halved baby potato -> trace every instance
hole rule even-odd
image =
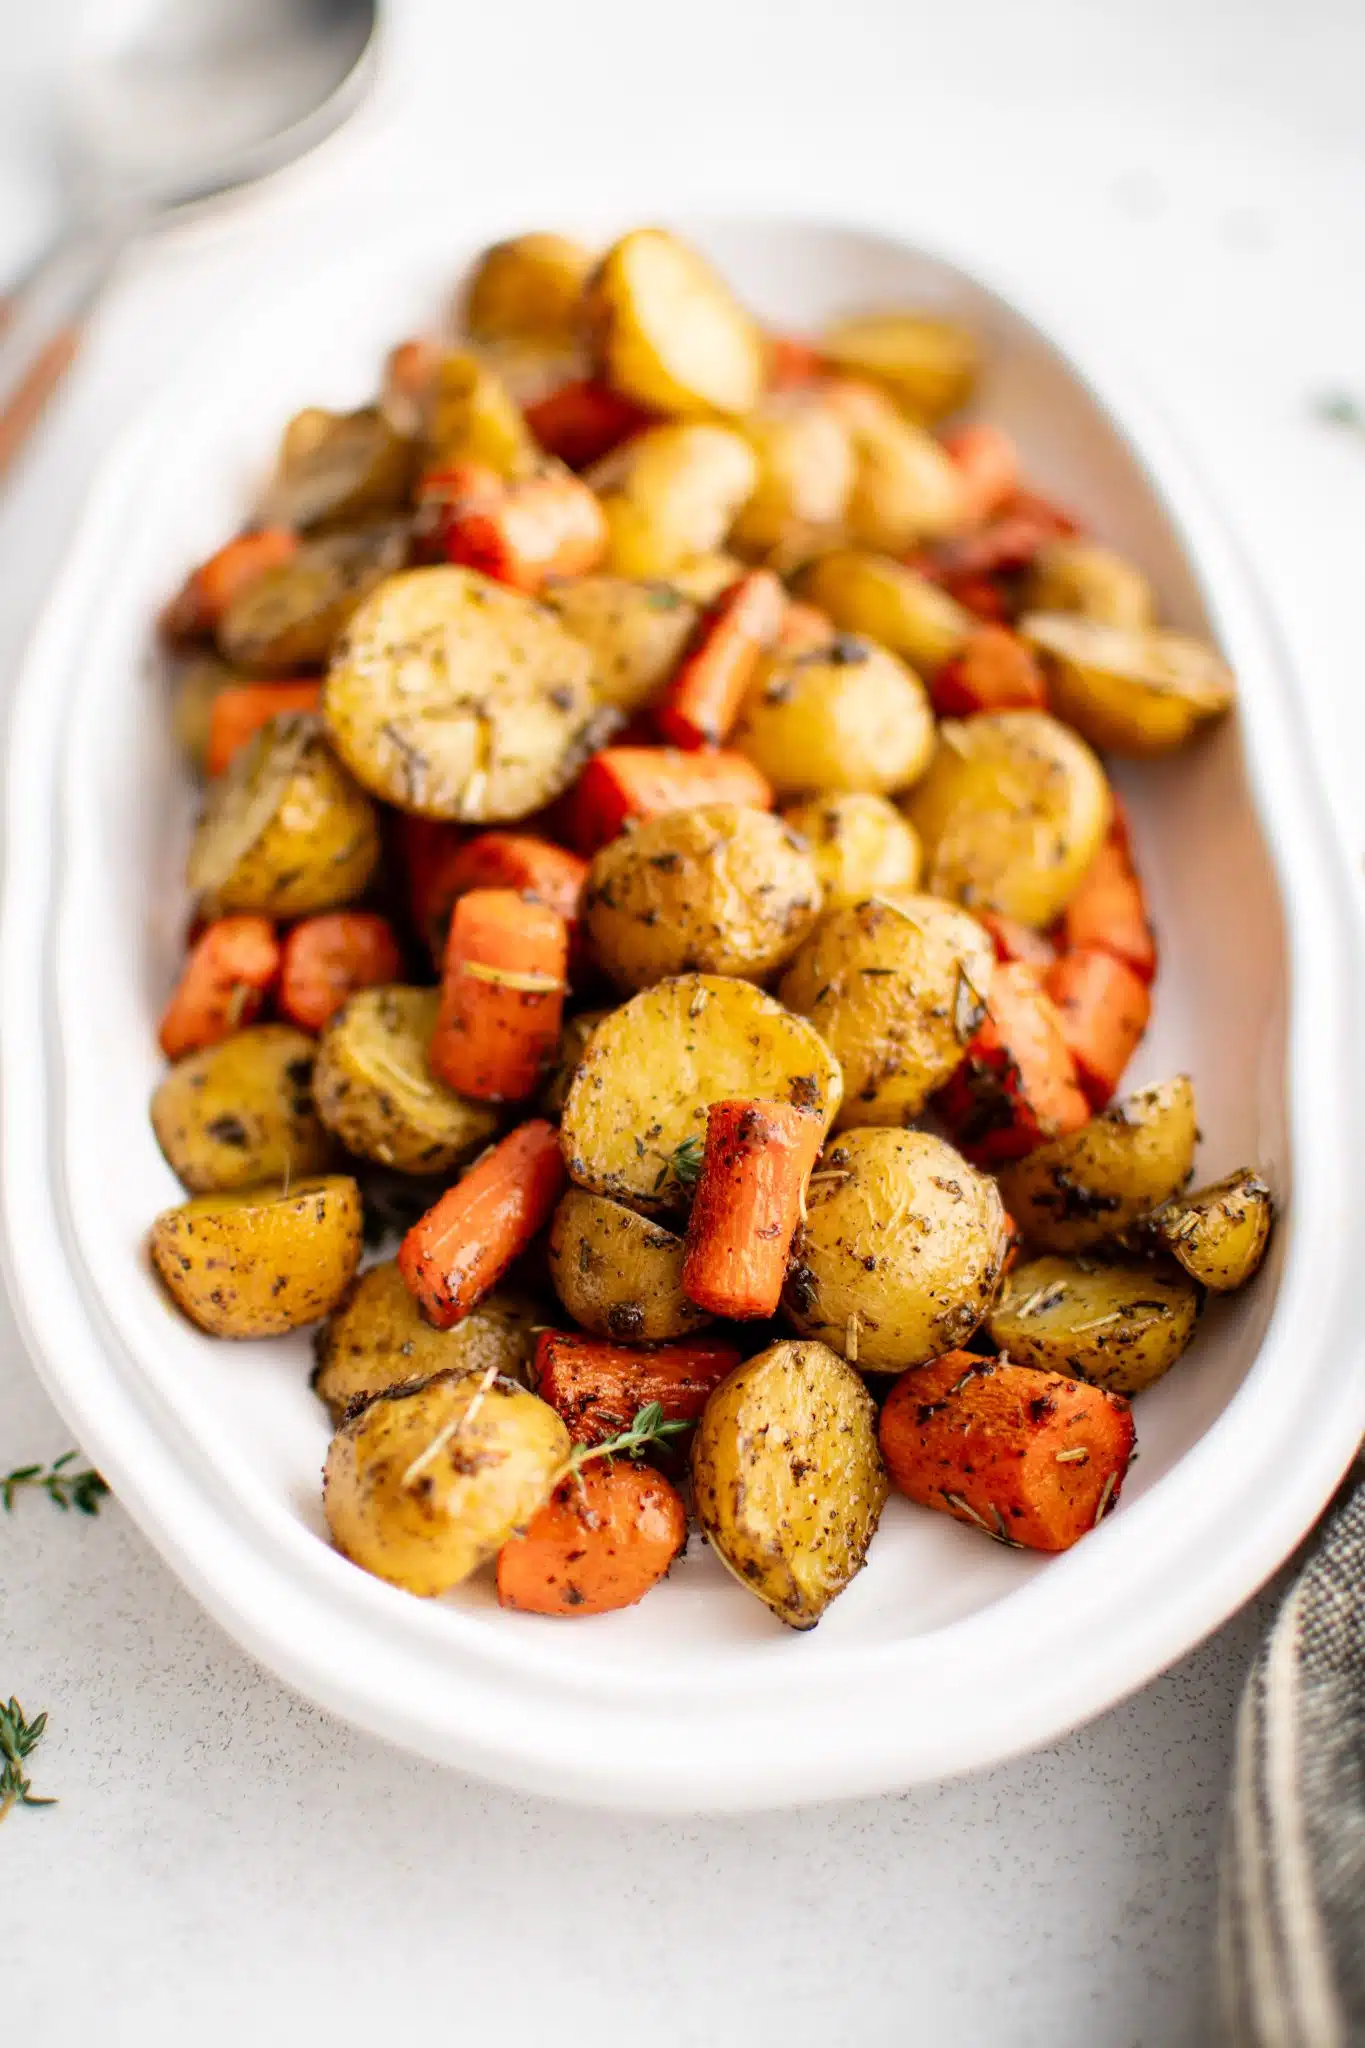
[[[240,1339],[273,1337],[321,1318],[334,1308],[355,1273],[362,1253],[362,1201],[356,1181],[348,1176],[326,1176],[278,1186],[267,1184],[200,1195],[157,1216],[150,1234],[150,1251],[155,1267],[177,1305],[198,1326],[212,1335]]]
[[[1014,1363],[1085,1380],[1127,1397],[1139,1393],[1163,1375],[1183,1353],[1193,1337],[1199,1305],[1199,1289],[1185,1274],[1160,1274],[1150,1266],[1070,1260],[1046,1255],[1021,1264],[1008,1277],[985,1325],[992,1342]]]
[[[1047,1250],[1065,1253],[1082,1252],[1125,1231],[1180,1190],[1190,1176],[1197,1140],[1194,1094],[1188,1077],[1182,1075],[1119,1100],[1075,1132],[1051,1141],[1002,1169],[998,1177],[1005,1203],[1027,1241]]]
[[[487,1296],[454,1328],[438,1332],[424,1319],[393,1260],[372,1266],[357,1276],[314,1338],[315,1365],[311,1386],[339,1422],[353,1401],[444,1372],[484,1373],[491,1367],[508,1379],[524,1380],[535,1346],[538,1311],[532,1302],[503,1292]]]
[[[187,1054],[166,1073],[151,1098],[151,1123],[166,1159],[189,1193],[202,1193],[320,1173],[331,1161],[336,1147],[316,1111],[311,1088],[315,1047],[311,1038],[289,1025],[267,1023],[242,1029],[220,1042]]]
[[[854,482],[855,461],[850,431],[818,393],[797,390],[770,394],[738,424],[759,460],[756,486],[733,525],[732,545],[759,559],[778,558],[777,566],[808,553],[838,531]]]
[[[826,613],[838,627],[877,640],[917,670],[931,674],[958,653],[976,623],[963,606],[927,577],[885,554],[839,548],[823,555],[804,570],[799,580],[800,595]]]
[[[390,523],[321,537],[305,542],[290,559],[265,570],[231,601],[217,630],[218,644],[227,661],[255,675],[284,675],[326,664],[347,621],[370,590],[402,567],[408,555],[408,532],[402,524]]]
[[[570,579],[548,589],[545,600],[568,631],[588,647],[593,655],[592,681],[599,700],[628,716],[653,700],[676,668],[697,624],[699,607],[668,582],[635,580],[603,574]]]
[[[687,1335],[709,1324],[713,1317],[690,1301],[681,1287],[685,1240],[659,1222],[606,1197],[570,1187],[555,1212],[549,1235],[549,1267],[555,1290],[567,1311],[585,1330],[620,1343],[649,1343]]]
[[[405,506],[413,479],[417,454],[415,442],[399,433],[379,407],[371,405],[345,415],[312,408],[285,432],[278,472],[268,490],[262,514],[265,522],[314,532],[392,516]]]
[[[750,412],[759,397],[764,377],[764,353],[759,327],[700,253],[661,229],[642,229],[626,235],[607,252],[589,286],[586,301],[587,322],[601,372],[613,388],[642,405],[679,419]]]
[[[530,232],[493,245],[484,252],[475,267],[465,295],[464,315],[469,334],[480,340],[544,340],[565,343],[572,339],[578,326],[584,289],[594,266],[594,255],[586,246],[557,232]]]
[[[1221,1293],[1237,1290],[1253,1277],[1264,1257],[1273,1221],[1272,1193],[1262,1178],[1250,1169],[1242,1169],[1216,1183],[1174,1198],[1142,1227],[1144,1241],[1157,1243],[1170,1253],[1192,1278],[1211,1291]]]
[[[245,679],[242,673],[210,655],[190,660],[173,679],[172,727],[176,741],[198,777],[205,776],[214,700],[223,689],[240,685]]]
[[[840,909],[880,891],[913,889],[919,877],[923,856],[915,831],[888,800],[871,792],[852,792],[808,800],[784,809],[783,818],[806,842],[824,893],[825,910]]]
[[[927,430],[904,417],[881,390],[851,382],[829,386],[826,398],[851,433],[856,459],[855,478],[844,517],[849,538],[856,546],[895,556],[922,542],[943,538],[958,532],[967,520],[967,506],[961,474],[941,444]]]
[[[608,569],[617,575],[636,578],[670,578],[685,565],[720,549],[758,478],[758,461],[751,446],[736,429],[716,423],[694,422],[653,427],[635,436],[594,470],[588,480],[599,493],[609,532]]]
[[[929,313],[885,311],[843,318],[827,327],[820,343],[822,356],[851,375],[870,379],[890,392],[899,404],[917,420],[932,422],[962,405],[970,395],[980,369],[980,347],[974,335],[961,323]]]
[[[1067,613],[1032,612],[1021,619],[1018,630],[1042,660],[1054,709],[1095,747],[1122,755],[1153,756],[1179,748],[1202,726],[1224,714],[1234,701],[1235,685],[1230,669],[1208,645],[1191,636],[1174,632],[1127,630]]]
[[[491,1139],[498,1128],[498,1115],[486,1104],[465,1099],[432,1075],[426,1058],[440,1005],[438,989],[385,985],[353,994],[327,1026],[317,1050],[312,1088],[321,1120],[352,1152],[409,1174],[447,1173]]]
[[[868,791],[885,794],[906,790],[922,775],[934,751],[934,719],[923,685],[891,652],[871,641],[840,634],[830,646],[776,657],[765,665],[744,702],[730,742],[763,772],[781,799],[820,792]]]
[[[1156,624],[1155,596],[1147,577],[1123,556],[1095,542],[1077,538],[1063,538],[1048,543],[1035,558],[1027,583],[1027,609],[1034,612],[1077,614],[1105,625],[1128,630],[1144,630]]]

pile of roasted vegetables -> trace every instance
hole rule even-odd
[[[156,1137],[191,1198],[156,1219],[150,1253],[173,1302],[208,1333],[254,1339],[317,1323],[315,1388],[333,1417],[324,1507],[338,1549],[394,1585],[437,1596],[494,1560],[500,1601],[538,1614],[583,1615],[632,1604],[665,1575],[694,1520],[737,1579],[793,1628],[809,1628],[863,1564],[890,1486],[1011,1546],[1063,1551],[1114,1508],[1135,1443],[1131,1401],[1181,1357],[1206,1293],[1242,1286],[1265,1252],[1272,1199],[1251,1169],[1190,1193],[1197,1113],[1187,1077],[1116,1097],[1149,1016],[1157,955],[1125,822],[1098,754],[1153,755],[1185,743],[1232,702],[1232,678],[1211,648],[1157,627],[1147,579],[1025,486],[1010,438],[985,421],[943,426],[970,400],[979,361],[970,333],[916,310],[846,318],[813,341],[766,333],[695,251],[653,228],[598,253],[541,233],[490,248],[461,298],[462,340],[413,339],[392,352],[376,404],[292,419],[257,519],[193,572],[166,610],[180,741],[207,786],[186,869],[198,910],[160,1035],[170,1066],[151,1104]],[[397,1254],[360,1268],[389,1232]]]

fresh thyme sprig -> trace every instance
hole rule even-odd
[[[110,1490],[107,1483],[97,1471],[87,1468],[75,1473],[65,1470],[79,1454],[73,1449],[54,1461],[48,1469],[36,1464],[16,1468],[0,1480],[0,1502],[6,1512],[12,1511],[16,1494],[26,1487],[40,1488],[63,1511],[75,1510],[90,1517],[98,1514],[100,1501]]]
[[[685,1420],[666,1421],[661,1403],[655,1400],[638,1409],[628,1428],[600,1443],[575,1447],[561,1471],[559,1479],[576,1474],[587,1462],[605,1457],[627,1456],[638,1461],[649,1446],[666,1442],[687,1430],[691,1425]]]
[[[20,1703],[12,1697],[6,1706],[0,1706],[0,1820],[4,1819],[15,1804],[38,1807],[59,1803],[54,1799],[35,1797],[23,1764],[42,1738],[47,1722],[47,1712],[40,1713],[31,1723],[26,1721]]]
[[[657,1190],[670,1174],[683,1186],[694,1187],[699,1177],[703,1161],[704,1141],[701,1136],[690,1136],[680,1143],[665,1162],[658,1175],[655,1184]]]

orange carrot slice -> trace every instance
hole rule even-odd
[[[322,684],[314,679],[283,680],[226,686],[215,695],[210,710],[209,732],[205,755],[205,771],[210,778],[223,772],[235,755],[268,720],[282,713],[317,710]]]
[[[660,1473],[628,1461],[604,1459],[589,1463],[561,1482],[521,1535],[513,1536],[499,1552],[496,1570],[497,1593],[501,1606],[539,1615],[566,1616],[598,1614],[634,1605],[664,1577],[686,1543],[687,1515],[678,1491]]]
[[[762,658],[776,644],[786,607],[785,587],[772,571],[759,569],[740,577],[708,610],[659,707],[656,720],[664,738],[685,750],[717,745],[727,737]]]
[[[1002,625],[984,624],[974,629],[958,653],[949,659],[933,676],[931,686],[935,711],[942,717],[966,717],[977,713],[1014,709],[1040,709],[1046,706],[1047,694],[1043,673],[1029,647],[1015,634]]]
[[[658,747],[615,747],[602,750],[590,760],[576,784],[571,805],[570,836],[578,850],[588,856],[617,836],[628,820],[706,804],[727,803],[771,810],[774,792],[764,776],[743,755],[725,750],[688,752]]]
[[[520,1125],[484,1156],[406,1233],[398,1254],[399,1271],[427,1321],[439,1328],[453,1327],[488,1293],[548,1220],[566,1181],[556,1128],[541,1119]]]
[[[822,1121],[791,1104],[733,1098],[709,1105],[704,1152],[688,1226],[682,1284],[688,1299],[713,1313],[739,1320],[770,1316],[777,1310],[794,1234],[800,1222],[806,1185],[822,1144]]]
[[[233,600],[270,568],[290,559],[299,547],[298,537],[287,528],[269,527],[235,537],[192,571],[182,588],[164,609],[161,619],[162,631],[173,641],[197,638],[215,630]]]
[[[779,334],[770,334],[765,337],[767,387],[774,391],[798,388],[818,380],[825,372],[824,359],[815,345],[798,337]]]
[[[1090,1117],[1090,1109],[1079,1083],[1054,1005],[1042,989],[1036,969],[1021,963],[998,967],[993,975],[987,1012],[969,1044],[962,1065],[937,1098],[938,1107],[959,1148],[975,1163],[988,1166],[1019,1158],[1047,1140],[1080,1128]]]
[[[527,832],[492,831],[477,835],[460,846],[450,863],[449,878],[457,895],[473,889],[511,889],[532,902],[544,904],[570,922],[577,916],[588,864],[568,850]]]
[[[587,469],[655,420],[653,415],[594,379],[567,383],[524,409],[525,421],[541,447],[573,469]]]
[[[560,1413],[575,1443],[598,1444],[626,1429],[642,1407],[658,1402],[666,1421],[696,1422],[711,1391],[742,1361],[738,1346],[703,1337],[630,1347],[572,1332],[545,1331],[538,1337],[532,1376],[537,1393]]]
[[[567,470],[505,482],[499,501],[456,511],[444,525],[443,536],[446,558],[453,563],[471,567],[510,587],[534,595],[552,578],[585,575],[598,566],[606,553],[609,535],[600,500],[587,484]]]
[[[995,912],[973,912],[977,919],[991,937],[997,960],[1003,963],[1024,963],[1044,973],[1056,959],[1056,950],[1046,935],[1016,920]]]
[[[469,891],[456,899],[447,944],[438,1019],[429,1052],[431,1071],[460,1093],[484,1101],[519,1101],[535,1092],[558,1050],[566,982],[568,931],[566,921],[555,910],[506,889]]]
[[[175,1061],[188,1052],[217,1043],[248,1023],[258,1014],[279,972],[280,952],[271,921],[256,915],[233,915],[210,922],[198,936],[159,1026],[159,1042],[166,1057]]]
[[[1157,959],[1155,939],[1148,918],[1143,890],[1126,848],[1126,820],[1118,820],[1101,848],[1062,917],[1062,938],[1067,950],[1099,947],[1113,954],[1144,981],[1150,983],[1156,973]]]
[[[279,995],[280,1012],[301,1028],[319,1033],[354,992],[399,980],[402,953],[387,919],[373,912],[342,910],[304,919],[289,932],[282,947]]]
[[[1093,1111],[1098,1111],[1110,1101],[1146,1029],[1152,1004],[1148,987],[1126,962],[1100,947],[1085,946],[1063,955],[1048,972],[1046,985],[1060,1018],[1062,1035],[1070,1051],[1081,1086]]]

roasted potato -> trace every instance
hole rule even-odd
[[[477,822],[515,821],[548,802],[566,788],[601,732],[601,715],[590,680],[593,656],[546,607],[469,569],[441,566],[416,569],[390,579],[355,613],[323,688],[323,712],[334,746],[363,785],[401,809],[422,816]]]
[[[157,1216],[149,1236],[152,1261],[175,1302],[192,1321],[211,1335],[241,1339],[273,1337],[321,1318],[335,1306],[357,1270],[362,1250],[362,1203],[357,1183],[347,1175],[306,1179],[287,1186],[260,1185],[200,1195]]]
[[[588,647],[593,657],[592,680],[599,700],[628,716],[650,703],[673,673],[694,630],[699,608],[670,583],[633,581],[619,576],[597,575],[571,579],[549,589],[545,600],[569,632]]]
[[[337,414],[314,408],[302,417],[306,430],[286,429],[278,470],[267,494],[262,514],[265,523],[319,532],[389,517],[405,507],[414,477],[417,454],[415,442],[400,434],[378,406],[367,406],[353,413]]]
[[[980,367],[980,350],[974,335],[959,323],[939,316],[914,312],[877,312],[844,318],[828,326],[820,342],[821,355],[850,375],[868,378],[891,393],[899,405],[916,420],[932,422],[962,405],[972,392]]]
[[[904,418],[884,394],[868,386],[841,384],[829,388],[828,398],[852,436],[856,461],[855,476],[844,518],[849,540],[856,546],[895,556],[920,543],[956,534],[967,520],[967,504],[961,474],[941,444],[923,428]]]
[[[237,752],[227,769],[211,783],[186,863],[188,885],[219,912],[252,912],[272,917],[299,916],[349,903],[366,887],[380,856],[379,827],[374,805],[330,750],[316,715],[296,712],[275,717]]]
[[[544,459],[518,405],[489,361],[475,352],[459,349],[442,351],[426,406],[427,420],[425,455],[427,469],[442,470],[466,461],[485,465],[504,477],[528,475]]]
[[[996,912],[1037,928],[1051,925],[1080,884],[1104,837],[1112,810],[1108,786],[1099,763],[1083,741],[1047,713],[1013,710],[942,722],[930,768],[906,801],[906,814],[924,842],[926,890],[975,909]]]
[[[1026,586],[1026,608],[1035,612],[1077,614],[1102,624],[1126,630],[1144,630],[1156,625],[1156,605],[1151,585],[1140,570],[1115,551],[1081,538],[1063,538],[1048,543],[1035,558]]]
[[[227,661],[255,675],[284,675],[326,664],[346,623],[368,593],[402,566],[408,556],[408,534],[400,524],[385,524],[307,541],[290,559],[265,571],[232,600],[217,630],[218,643]]]
[[[238,685],[245,679],[239,672],[211,656],[191,660],[175,677],[173,687],[172,727],[176,741],[198,778],[205,774],[214,699],[223,689]]]
[[[437,1375],[416,1388],[399,1387],[381,1394],[342,1423],[329,1446],[324,1474],[324,1507],[334,1543],[354,1564],[412,1593],[432,1598],[462,1582],[538,1511],[560,1475],[570,1449],[568,1431],[553,1409],[516,1383],[489,1372],[480,1375],[458,1370]]]
[[[911,826],[885,798],[866,792],[827,796],[791,806],[782,813],[786,823],[806,840],[822,887],[825,910],[840,909],[878,891],[914,889],[923,861],[918,839]]]
[[[628,233],[607,252],[588,287],[585,316],[601,373],[613,388],[646,407],[676,418],[704,418],[715,413],[746,414],[753,409],[762,388],[764,369],[762,338],[757,325],[702,256],[675,237],[657,228]]]
[[[745,564],[737,557],[723,550],[713,550],[704,554],[690,557],[669,572],[669,585],[689,600],[699,605],[709,605],[745,573]]]
[[[1082,1252],[1126,1230],[1183,1188],[1191,1170],[1197,1138],[1194,1097],[1189,1078],[1182,1075],[1119,1100],[1074,1133],[1053,1140],[1001,1170],[999,1180],[1005,1203],[1027,1240],[1043,1249],[1064,1253]]]
[[[793,961],[780,986],[780,998],[791,1011],[808,1018],[841,1065],[844,1087],[837,1127],[908,1123],[960,1065],[990,989],[995,953],[986,931],[968,914],[937,899],[905,892],[895,897],[874,896],[826,915]]]
[[[568,343],[577,331],[584,288],[595,264],[593,254],[582,244],[557,233],[533,232],[496,244],[485,251],[475,268],[465,296],[464,320],[470,334],[480,340],[538,340]]]
[[[424,1320],[394,1261],[384,1261],[359,1274],[314,1338],[315,1365],[311,1385],[339,1423],[352,1401],[445,1372],[485,1372],[491,1367],[505,1378],[524,1381],[535,1346],[538,1311],[529,1300],[499,1292],[485,1298],[458,1325],[440,1332]]]
[[[545,1115],[557,1119],[561,1116],[568,1090],[588,1042],[597,1026],[610,1012],[604,1009],[581,1012],[565,1020],[561,1032],[558,1058],[546,1082],[541,1098],[541,1107]]]
[[[189,1193],[204,1193],[318,1174],[330,1164],[336,1148],[316,1112],[311,1089],[315,1043],[304,1033],[284,1024],[262,1024],[243,1029],[222,1041],[186,1055],[167,1072],[152,1096],[151,1121],[163,1154]]]
[[[792,829],[766,811],[720,804],[662,814],[609,842],[594,857],[582,897],[582,919],[593,956],[618,985],[628,990],[644,989],[671,975],[694,972],[761,979],[788,960],[815,923],[822,900],[813,860]]]
[[[890,1487],[878,1446],[876,1408],[857,1374],[821,1342],[779,1341],[747,1361],[723,1380],[708,1400],[693,1442],[692,1469],[696,1512],[709,1541],[728,1570],[789,1626],[809,1630],[862,1567]]]
[[[1184,1352],[1193,1337],[1199,1304],[1198,1288],[1185,1274],[1162,1274],[1147,1266],[1043,1257],[1020,1264],[1009,1276],[985,1324],[990,1340],[1015,1364],[1083,1379],[1117,1394],[1134,1396],[1164,1374]]]
[[[816,792],[868,791],[885,794],[905,790],[923,773],[934,751],[934,720],[921,682],[893,654],[872,642],[841,634],[830,647],[777,656],[765,665],[745,700],[730,743],[758,765],[781,799]]]
[[[824,554],[806,568],[798,581],[801,595],[829,616],[836,626],[881,643],[917,670],[931,674],[959,651],[975,624],[974,618],[945,591],[923,575],[886,555],[842,549]]]
[[[689,1301],[681,1288],[685,1241],[660,1223],[605,1197],[572,1187],[562,1198],[552,1222],[549,1239],[549,1268],[558,1297],[575,1321],[593,1334],[626,1343],[647,1343],[689,1335],[713,1320],[706,1312]]]
[[[803,1335],[820,1338],[863,1370],[896,1371],[920,1364],[967,1341],[995,1300],[1006,1252],[1007,1224],[995,1181],[973,1169],[948,1143],[924,1131],[874,1128],[845,1131],[826,1150],[809,1185],[807,1217],[782,1301],[787,1317]]]
[[[1236,1291],[1253,1277],[1264,1257],[1274,1217],[1271,1192],[1259,1175],[1249,1169],[1243,1169],[1214,1184],[1172,1199],[1150,1219],[1143,1238],[1167,1250],[1193,1279],[1214,1293]]]
[[[463,1098],[432,1075],[426,1058],[439,1007],[439,991],[420,987],[386,986],[362,990],[352,995],[328,1025],[318,1046],[312,1087],[321,1119],[353,1153],[411,1174],[447,1173],[496,1135],[498,1113],[487,1104]]]
[[[738,425],[758,459],[757,484],[735,523],[731,538],[736,549],[763,560],[777,555],[783,561],[805,555],[838,530],[853,486],[855,462],[849,429],[818,394],[799,390],[769,394]]]
[[[561,1122],[567,1172],[575,1183],[653,1215],[666,1215],[686,1209],[693,1172],[680,1174],[679,1166],[699,1160],[709,1103],[735,1095],[798,1103],[829,1122],[838,1109],[841,1087],[838,1065],[815,1031],[750,982],[717,976],[685,975],[658,984],[610,1013],[592,1034],[570,1085]]]
[[[638,578],[670,578],[683,566],[720,548],[757,481],[758,463],[751,446],[736,429],[701,422],[651,428],[635,436],[594,471],[588,479],[599,492],[610,535],[607,567],[617,575]]]
[[[1033,612],[1020,620],[1019,631],[1041,660],[1055,711],[1097,748],[1122,755],[1152,756],[1179,748],[1202,726],[1229,710],[1236,690],[1231,672],[1209,646],[1191,636],[1170,632],[1126,630],[1067,613]]]

